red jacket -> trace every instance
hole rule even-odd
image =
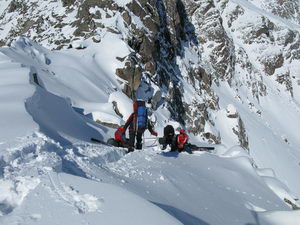
[[[184,149],[185,144],[187,144],[188,139],[188,135],[184,133],[182,134],[178,134],[176,138],[177,144],[177,148],[180,149]]]

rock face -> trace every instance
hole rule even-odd
[[[289,19],[298,24],[300,23],[299,6],[299,1],[295,0],[273,0],[257,1],[251,0],[252,2],[263,9],[276,15],[282,18]]]
[[[213,143],[220,143],[222,138],[216,129],[206,130],[207,126],[215,127],[213,115],[222,108],[218,94],[214,91],[213,86],[220,86],[225,84],[236,91],[236,97],[240,99],[240,92],[244,92],[250,108],[258,104],[262,96],[268,95],[268,90],[264,81],[265,77],[269,77],[293,97],[295,83],[300,82],[290,68],[291,64],[299,63],[300,57],[300,44],[299,29],[300,25],[299,0],[269,0],[261,1],[255,0],[241,1],[239,5],[235,1],[225,0],[130,0],[124,2],[111,0],[100,1],[94,0],[78,0],[44,1],[41,5],[38,0],[12,0],[0,3],[2,10],[0,16],[0,30],[4,31],[0,36],[0,45],[9,45],[12,39],[20,35],[25,35],[45,46],[55,49],[67,48],[75,40],[90,39],[96,42],[101,41],[102,35],[108,32],[119,34],[121,39],[133,50],[128,56],[115,59],[126,63],[124,67],[116,69],[115,74],[128,82],[123,91],[131,98],[135,99],[135,92],[139,87],[143,78],[148,78],[150,85],[156,85],[160,90],[163,102],[170,112],[173,119],[188,127],[190,131]],[[242,119],[238,116],[239,129],[232,131],[238,138],[241,145],[248,148],[247,134]]]

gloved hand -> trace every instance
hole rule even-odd
[[[158,136],[158,133],[156,132],[152,132],[151,135],[156,136]]]

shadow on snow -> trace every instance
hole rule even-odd
[[[156,205],[174,217],[184,224],[187,225],[208,225],[210,224],[186,212],[172,206],[166,205],[160,203],[152,202],[152,203]]]

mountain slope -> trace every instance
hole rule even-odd
[[[224,145],[217,146],[214,153],[195,153],[194,155],[162,152],[153,139],[146,139],[143,151],[138,151],[125,155],[124,150],[90,142],[88,138],[95,134],[100,139],[107,139],[114,130],[97,124],[86,115],[76,112],[70,103],[77,101],[81,92],[73,91],[74,95],[64,96],[66,83],[56,78],[61,75],[57,72],[49,78],[50,65],[58,60],[68,62],[67,72],[71,68],[84,69],[77,64],[70,63],[73,58],[78,56],[78,51],[61,54],[49,52],[26,39],[22,38],[15,43],[13,48],[4,48],[0,50],[12,58],[2,57],[1,65],[8,65],[15,70],[9,77],[16,79],[19,75],[18,68],[20,64],[8,62],[13,61],[20,61],[27,72],[27,82],[25,86],[30,87],[32,91],[26,100],[19,101],[17,111],[32,118],[30,127],[23,120],[17,126],[10,122],[2,131],[11,131],[23,125],[32,132],[18,136],[6,136],[1,145],[1,215],[1,224],[13,224],[22,221],[23,224],[50,224],[54,222],[66,224],[95,224],[102,220],[107,224],[148,224],[175,224],[247,224],[256,223],[267,224],[275,218],[283,219],[290,210],[290,206],[282,200],[286,199],[296,204],[293,195],[286,186],[277,179],[272,169],[257,169],[253,160],[243,148],[239,147],[228,148]],[[80,89],[93,91],[94,84],[89,82],[80,82]],[[4,120],[9,117],[10,105],[2,101],[4,106],[2,110]],[[13,91],[15,87],[10,87],[6,76],[2,76],[1,84]],[[162,109],[155,112],[159,122],[164,114]],[[79,77],[75,80],[69,79],[69,87],[76,86]],[[55,89],[56,95],[47,90],[56,81]],[[279,216],[268,216],[272,211],[284,213]],[[108,109],[101,106],[99,113],[105,115]],[[291,224],[295,224],[298,215],[295,211]],[[156,128],[161,134],[163,126],[158,123]],[[110,80],[110,76],[102,78],[105,85]],[[92,57],[87,60],[92,65],[97,64]],[[34,78],[33,71],[40,71],[37,78]],[[108,101],[109,95],[101,99]],[[45,58],[52,63],[45,64]],[[95,46],[87,47],[87,52]],[[150,219],[143,215],[146,211]],[[81,104],[88,105],[82,99]],[[51,219],[55,213],[55,220]],[[223,120],[224,126],[227,120]]]
[[[280,212],[297,203],[300,188],[298,180],[300,155],[298,134],[299,120],[299,52],[299,2],[291,0],[284,4],[276,0],[260,1],[232,0],[168,1],[155,0],[101,1],[35,1],[4,0],[0,2],[0,31],[1,45],[9,45],[0,49],[0,102],[1,106],[0,165],[1,181],[5,188],[0,199],[1,220],[8,224],[16,222],[21,214],[29,216],[28,225],[33,219],[41,224],[51,222],[44,218],[45,211],[26,213],[26,207],[36,200],[35,189],[44,197],[53,186],[49,177],[44,176],[45,168],[58,173],[66,173],[84,178],[111,183],[129,191],[151,202],[145,204],[171,223],[174,218],[166,217],[165,211],[184,224],[279,224],[285,223],[297,224],[298,212]],[[124,156],[124,150],[91,144],[90,138],[94,137],[104,141],[113,136],[114,128],[123,124],[130,114],[133,98],[151,99],[157,130],[161,136],[163,128],[167,123],[188,130],[191,142],[199,144],[210,143],[216,146],[216,155],[156,155],[162,152],[156,147],[148,147],[142,152],[137,152]],[[82,209],[77,207],[76,194],[70,191],[66,202],[73,202],[66,208],[80,214]],[[79,189],[97,185],[92,182],[85,187],[81,184]],[[147,145],[156,145],[155,141],[147,140]],[[83,205],[89,204],[88,196],[83,200]],[[58,175],[69,181],[69,175]],[[189,193],[189,184],[196,193]],[[57,195],[48,201],[62,198]],[[73,218],[66,218],[65,223],[71,222]],[[137,206],[133,210],[145,211]],[[285,219],[291,214],[292,221]],[[286,198],[291,204],[284,204]],[[240,212],[238,219],[234,212]],[[41,46],[57,50],[51,51]],[[153,204],[165,212],[159,211]]]

